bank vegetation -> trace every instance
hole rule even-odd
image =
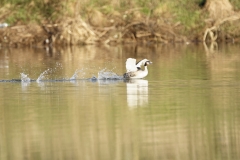
[[[128,0],[71,0],[2,0],[0,3],[0,23],[7,23],[9,27],[0,28],[0,46],[41,46],[46,45],[50,46],[63,45],[96,44],[111,44],[134,43],[176,43],[207,42],[217,42],[221,41],[228,42],[239,42],[240,38],[240,0],[177,0],[136,0],[132,1]]]

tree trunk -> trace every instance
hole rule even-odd
[[[233,14],[233,8],[230,2],[228,1],[230,0],[206,0],[206,2],[205,6],[209,13],[209,16],[212,18],[216,20],[218,19],[222,19],[232,14]]]

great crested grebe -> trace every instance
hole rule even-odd
[[[152,63],[152,62],[147,59],[144,59],[140,61],[137,63],[136,64],[136,59],[132,58],[128,58],[126,62],[126,68],[127,72],[125,73],[124,73],[123,77],[126,79],[138,79],[146,77],[148,74],[147,64],[148,65]],[[144,66],[144,70],[142,70],[141,66]]]

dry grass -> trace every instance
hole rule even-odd
[[[212,26],[206,29],[204,33],[203,40],[204,42],[207,41],[207,37],[209,37],[211,41],[212,42],[213,42],[217,41],[218,37],[218,33],[220,29],[221,26],[226,23],[235,21],[239,21],[240,17],[240,13],[234,12],[233,9],[232,5],[230,4],[228,0],[214,0],[210,1],[207,2],[210,2],[206,4],[206,8],[208,9],[210,17],[214,22]],[[231,37],[232,41],[234,41],[234,37]],[[234,34],[237,35],[238,35],[237,33],[238,31]],[[227,38],[226,36],[225,38]]]
[[[98,40],[97,36],[91,27],[85,22],[84,22],[80,16],[78,16],[74,18],[68,18],[63,21],[59,24],[59,28],[60,32],[59,33],[59,37],[60,39],[63,43],[72,45],[79,44],[94,44]]]
[[[230,4],[228,0],[211,0],[213,1],[208,1],[208,4],[207,2],[206,7],[209,13],[209,16],[214,19],[221,19],[226,17],[232,14],[233,14],[233,8],[231,4]]]

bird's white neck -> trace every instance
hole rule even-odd
[[[142,67],[140,66],[144,65],[145,61],[146,61],[148,60],[144,59],[140,61],[135,65],[138,67]]]
[[[144,71],[148,72],[148,70],[147,66],[143,67],[145,68]]]

